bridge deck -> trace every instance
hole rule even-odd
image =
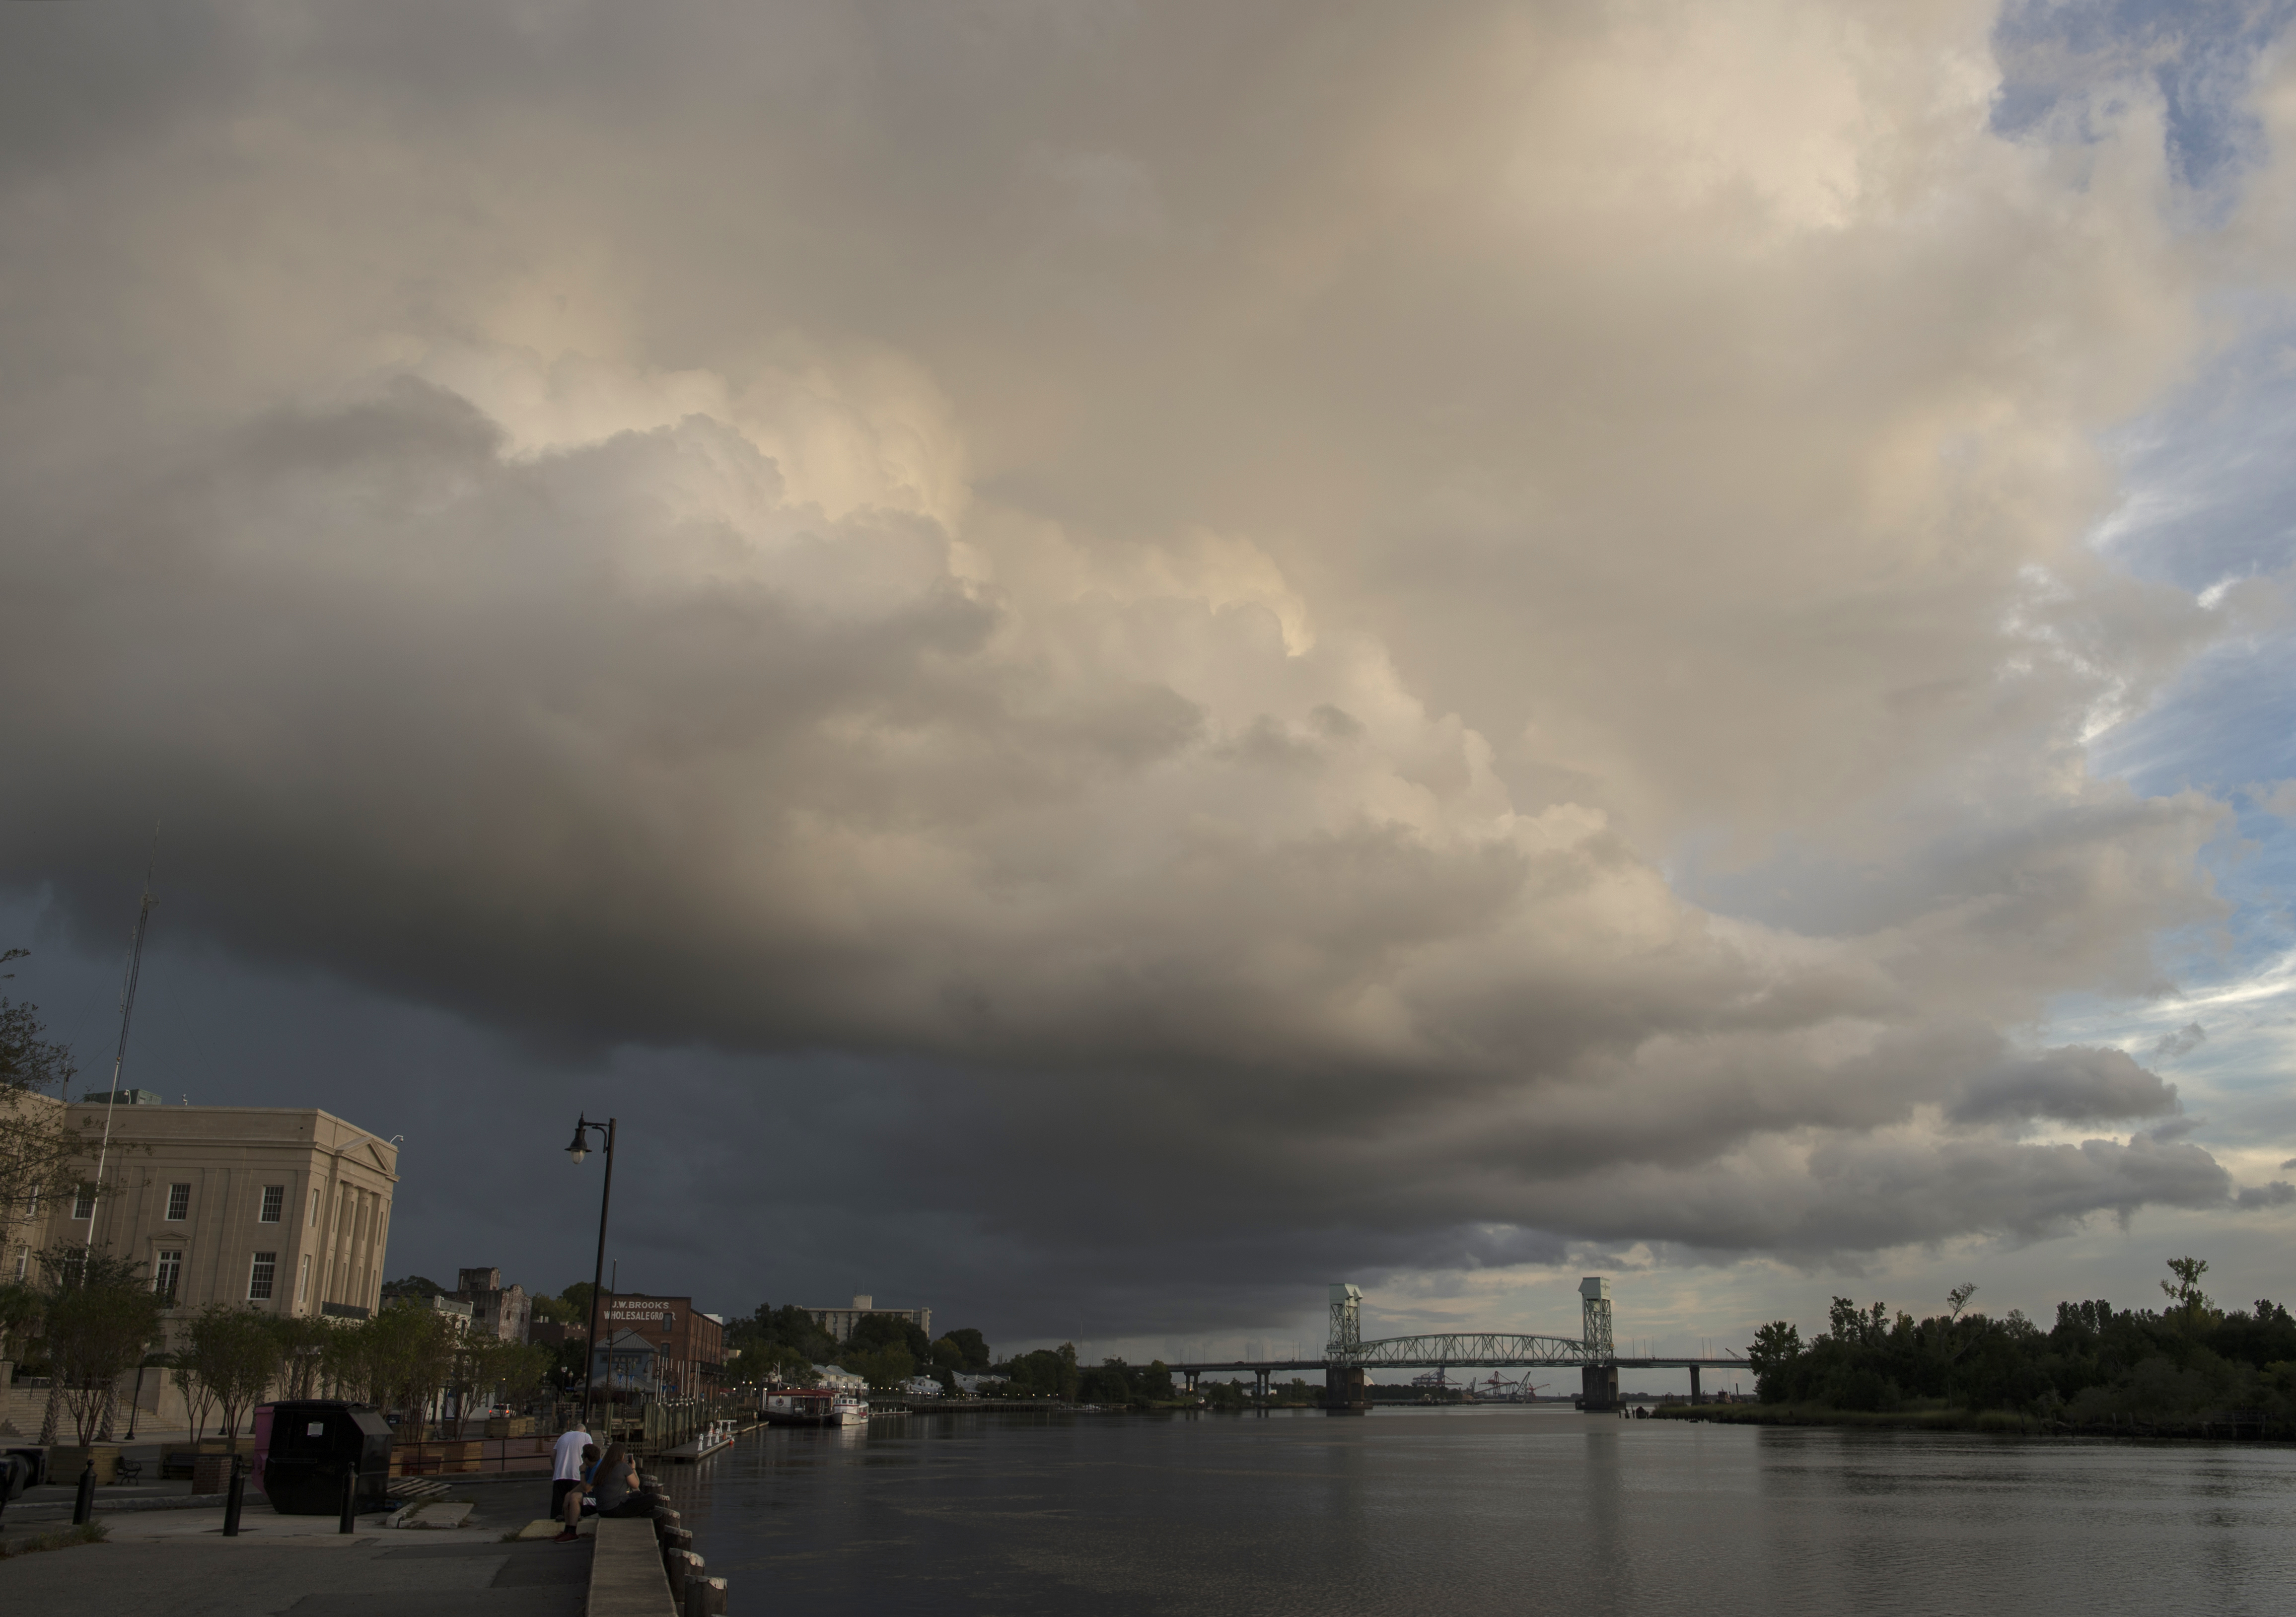
[[[1742,1358],[1714,1357],[1619,1357],[1603,1361],[1577,1360],[1562,1363],[1551,1358],[1497,1355],[1478,1356],[1459,1355],[1350,1362],[1343,1367],[1359,1367],[1373,1371],[1393,1369],[1426,1369],[1447,1367],[1577,1367],[1587,1362],[1606,1362],[1620,1368],[1751,1369],[1750,1361]],[[1166,1367],[1172,1371],[1195,1373],[1323,1372],[1339,1361],[1296,1359],[1174,1363]]]

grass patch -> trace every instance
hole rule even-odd
[[[0,1541],[0,1558],[70,1547],[78,1545],[105,1542],[108,1535],[107,1524],[96,1522],[63,1527],[11,1541]]]

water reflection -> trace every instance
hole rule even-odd
[[[1184,1419],[1036,1416],[930,1417],[841,1431],[772,1430],[668,1479],[713,1570],[734,1578],[737,1601],[837,1603],[870,1613],[1375,1613],[1569,1605],[1592,1613],[1960,1613],[2006,1605],[2046,1613],[2296,1611],[2296,1451],[2252,1446],[2051,1442],[1897,1433],[1776,1431],[1584,1417],[1554,1409],[1382,1411],[1349,1421],[1308,1414]]]

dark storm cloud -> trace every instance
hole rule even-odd
[[[2177,1089],[2119,1050],[2065,1047],[1987,1075],[1977,1081],[1947,1111],[1952,1121],[1970,1123],[2046,1118],[2069,1122],[2091,1123],[2160,1116],[2177,1110]]]
[[[2225,811],[2196,792],[2145,800],[2084,771],[2083,736],[2136,705],[2228,620],[2180,591],[2115,574],[2079,542],[2110,489],[2093,433],[2152,395],[2190,352],[2200,273],[2161,205],[2168,160],[2137,120],[2094,131],[2078,185],[1988,131],[1983,7],[1899,7],[1867,50],[1783,2],[1637,23],[1577,8],[1321,9],[787,6],[635,18],[603,7],[183,11],[184,51],[78,8],[12,8],[0,355],[8,681],[0,882],[45,898],[59,936],[109,935],[119,856],[164,811],[175,927],[286,985],[308,973],[512,1039],[533,1095],[569,1072],[706,1118],[714,1218],[893,1252],[910,1236],[982,1285],[1095,1296],[1096,1263],[1211,1317],[1247,1317],[1274,1275],[1546,1262],[1583,1241],[1818,1255],[2255,1198],[2190,1142],[2034,1139],[2033,1127],[2167,1116],[2176,1091],[2114,1050],[2031,1048],[2023,1033],[2061,994],[2159,990],[2153,937],[2218,912],[2196,859]],[[1690,843],[1745,902],[1711,912],[1674,879]],[[640,1209],[658,1251],[725,1252],[721,1235]],[[1761,892],[1785,847],[1821,891]],[[808,1142],[769,1170],[739,1166],[758,1137]]]

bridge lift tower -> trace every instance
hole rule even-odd
[[[1583,1334],[1586,1358],[1582,1367],[1582,1408],[1588,1411],[1611,1410],[1619,1408],[1619,1371],[1615,1358],[1610,1282],[1604,1276],[1587,1276],[1581,1281]]]
[[[1329,1285],[1329,1337],[1325,1350],[1325,1408],[1337,1412],[1368,1413],[1368,1376],[1361,1362],[1360,1316],[1362,1292],[1355,1284],[1340,1283]]]

